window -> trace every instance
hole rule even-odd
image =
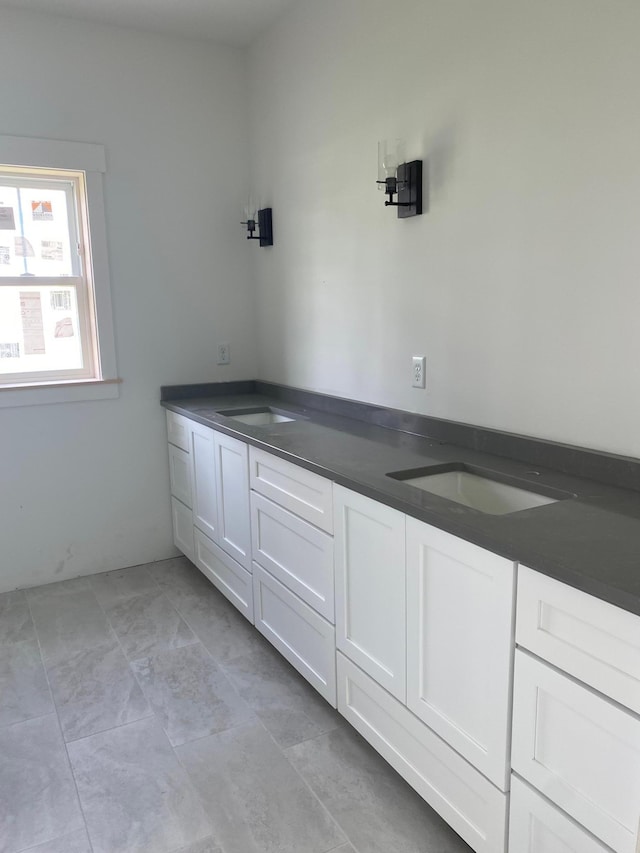
[[[99,394],[65,393],[72,386],[115,384],[116,378],[102,195],[102,173],[104,169],[104,152],[101,146],[0,136],[0,405],[114,396],[118,393]],[[59,393],[28,397],[14,392],[57,389]]]

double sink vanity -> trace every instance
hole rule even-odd
[[[333,707],[337,709],[477,853],[640,853],[640,494],[612,481],[636,477],[631,461],[548,445],[548,456],[566,461],[563,472],[530,462],[544,455],[545,444],[505,435],[505,446],[527,446],[520,459],[485,451],[502,439],[497,433],[422,419],[258,382],[163,388],[168,434],[174,543]],[[599,481],[576,476],[580,464],[603,473]],[[444,441],[447,430],[457,441]]]

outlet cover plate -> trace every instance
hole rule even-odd
[[[227,343],[220,343],[217,348],[217,365],[226,365],[230,363],[230,345]]]
[[[424,389],[426,386],[426,356],[414,356],[412,359],[412,387]]]

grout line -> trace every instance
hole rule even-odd
[[[329,850],[338,850],[347,843],[352,843],[346,831],[324,802],[321,799],[309,782],[302,775],[292,763],[289,759],[285,750],[276,743],[278,749],[288,765],[301,781],[304,786],[309,790],[313,798],[318,802],[322,809],[330,818],[335,825],[344,836],[345,840],[341,842],[338,846]],[[317,736],[318,738],[326,735],[328,733],[322,733]],[[286,749],[291,749],[298,745],[293,745]],[[326,853],[330,853],[328,850]]]

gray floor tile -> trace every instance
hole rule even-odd
[[[116,633],[129,660],[134,660],[154,654],[162,650],[179,647],[196,642],[196,638],[162,591],[143,594],[104,609]]]
[[[184,558],[157,563],[150,567],[151,574],[215,659],[221,663],[265,645],[265,641],[255,629],[204,576],[194,565]]]
[[[146,719],[71,743],[68,748],[94,853],[168,853],[212,835],[212,828],[201,803],[184,770],[178,761],[159,723],[154,719]]]
[[[185,557],[178,557],[173,559],[160,561],[147,565],[147,570],[159,587],[172,599],[172,594],[189,593],[202,594],[211,588],[211,584],[203,574]]]
[[[23,853],[92,853],[86,830],[83,829],[59,838],[31,848]]]
[[[105,616],[87,582],[87,589],[73,588],[66,592],[50,589],[46,594],[28,595],[31,611],[45,661],[50,660],[59,660],[79,650],[94,648],[109,640],[113,636]],[[67,583],[75,585],[75,580],[50,586],[63,586]]]
[[[470,853],[470,849],[460,838],[352,728],[345,727],[289,748],[285,753],[293,765],[306,780],[340,825],[356,848],[367,853],[426,853]]]
[[[0,644],[13,643],[35,638],[35,632],[30,614],[25,591],[16,591],[0,594]]]
[[[178,851],[174,853],[225,853],[217,844],[214,839],[205,839],[187,847],[182,848]]]
[[[0,727],[52,713],[54,709],[37,641],[34,639],[0,646]]]
[[[49,599],[54,596],[65,595],[72,593],[87,592],[91,590],[90,580],[89,577],[80,577],[27,589],[26,593],[30,604],[41,599]]]
[[[104,608],[127,600],[138,595],[157,592],[159,588],[148,571],[146,565],[142,565],[92,576],[90,580],[92,588],[99,602]]]
[[[192,778],[204,802],[214,827],[214,834],[219,839],[225,853],[326,853],[347,840],[326,811],[291,767],[266,731],[260,725],[250,725],[234,729],[177,747],[176,752]]]
[[[2,831],[0,835],[0,853],[15,853],[83,828],[84,824],[64,745],[55,714],[0,728],[0,811]]]
[[[345,724],[343,719],[287,662],[280,654],[271,647],[266,645],[249,654],[225,663],[224,669],[239,693],[258,715],[280,746],[286,747],[316,736]]]
[[[131,665],[156,716],[174,746],[255,720],[254,714],[240,696],[200,643],[166,651],[152,657],[139,660]]]
[[[99,646],[74,652],[57,661],[47,663],[48,675],[65,740],[72,741],[117,726],[150,716],[152,712],[114,635]]]

